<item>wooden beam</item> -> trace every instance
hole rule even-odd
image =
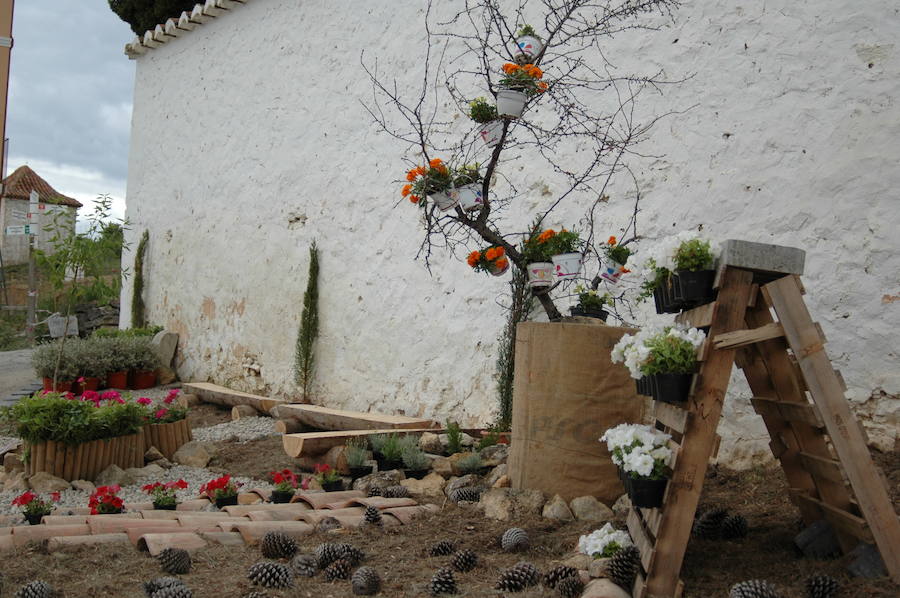
[[[283,447],[288,456],[296,458],[305,455],[319,455],[325,453],[331,448],[345,444],[350,438],[363,437],[378,434],[396,433],[402,435],[410,433],[421,433],[425,432],[442,433],[441,429],[426,428],[417,430],[405,429],[391,429],[312,432],[282,435]]]
[[[801,502],[813,504],[822,509],[826,520],[838,529],[857,538],[862,541],[871,543],[873,539],[873,534],[865,519],[816,499],[804,493],[797,493],[796,498]]]
[[[679,433],[683,433],[688,420],[691,416],[690,412],[677,406],[657,400],[654,404],[654,415],[657,421],[669,428]]]
[[[824,478],[839,483],[845,483],[845,478],[839,461],[833,459],[829,459],[801,452],[800,457],[801,461],[806,469],[816,476]]]
[[[364,430],[369,429],[376,430],[400,428],[419,429],[434,427],[439,427],[436,423],[429,419],[416,418],[397,415],[389,415],[341,410],[316,405],[294,404],[284,404],[277,407],[277,416],[281,419],[294,419],[305,425],[323,430]]]
[[[781,324],[773,322],[754,329],[730,332],[721,334],[714,338],[713,342],[716,349],[731,348],[737,348],[757,343],[766,340],[783,337],[784,333]]]
[[[752,397],[751,402],[757,412],[761,414],[765,413],[770,416],[775,417],[779,417],[787,421],[800,421],[817,428],[824,428],[824,423],[818,409],[813,404],[808,403],[783,402],[776,399],[765,397]]]
[[[821,414],[830,438],[852,487],[860,509],[867,521],[886,567],[894,583],[900,583],[900,524],[887,490],[873,461],[860,427],[841,388],[840,382],[822,345],[822,336],[816,328],[802,298],[802,288],[796,277],[786,277],[762,287],[767,303],[773,307],[784,328],[786,338],[797,359],[810,393]]]
[[[681,323],[688,324],[693,327],[700,328],[709,326],[712,320],[715,301],[683,312],[676,316],[676,322]]]
[[[630,535],[635,545],[641,551],[641,563],[644,571],[650,571],[655,555],[654,541],[644,527],[636,511],[632,508],[628,514],[626,520],[626,524]]]
[[[210,383],[195,382],[183,384],[183,392],[197,395],[202,401],[225,406],[248,405],[253,406],[259,411],[267,414],[275,406],[284,404],[284,400],[260,396],[233,390],[222,386]]]

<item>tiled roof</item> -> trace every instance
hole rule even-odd
[[[124,53],[131,59],[135,59],[148,51],[170,42],[188,33],[204,23],[223,15],[251,0],[206,0],[205,3],[197,3],[191,12],[183,12],[179,17],[168,19],[164,24],[158,25],[152,30],[146,31],[144,35],[135,37],[133,41],[125,45]]]
[[[18,199],[29,200],[31,190],[37,191],[42,202],[79,208],[83,205],[76,199],[65,196],[58,192],[46,181],[26,165],[22,165],[2,181],[4,186],[3,197]]]

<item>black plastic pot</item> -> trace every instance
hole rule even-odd
[[[413,470],[409,469],[404,469],[404,473],[407,478],[410,478],[420,480],[427,476],[430,470],[428,469]]]
[[[601,308],[586,308],[578,306],[569,308],[571,316],[580,316],[600,319],[605,322],[609,314]]]
[[[374,466],[368,465],[363,466],[355,467],[349,467],[350,475],[353,480],[361,478],[371,474]]]
[[[676,298],[673,277],[669,277],[666,281],[662,282],[654,291],[654,298],[657,314],[669,313],[678,313],[683,309],[690,307],[682,301]]]
[[[286,491],[272,490],[270,497],[270,501],[273,503],[281,504],[290,502],[294,495],[294,491]]]
[[[403,464],[402,460],[386,460],[382,458],[377,459],[378,471],[382,471],[397,470],[403,469]]]
[[[668,480],[664,478],[659,480],[654,480],[639,478],[634,478],[629,476],[626,485],[627,493],[634,507],[643,508],[658,508],[662,506],[666,487]]]
[[[331,482],[326,482],[322,484],[323,491],[330,492],[339,491],[343,490],[343,484],[342,480],[338,480]]]
[[[693,373],[684,374],[666,373],[660,373],[652,375],[651,388],[653,398],[658,401],[674,404],[679,404],[685,402],[689,396],[694,375]]]
[[[221,498],[216,498],[214,502],[217,508],[221,509],[227,506],[234,506],[238,504],[238,497],[235,493],[235,495]]]
[[[155,510],[176,510],[177,504],[173,503],[174,504],[158,504],[154,502],[153,506]]]
[[[649,397],[653,395],[652,390],[651,377],[649,376],[644,376],[635,380],[637,393],[638,394]]]
[[[682,270],[676,272],[672,277],[672,285],[675,301],[686,307],[694,307],[708,303],[715,299],[716,293],[713,287],[715,276],[715,270],[686,271]]]
[[[42,514],[25,514],[24,516],[27,522],[31,525],[36,525],[40,524],[44,515]]]

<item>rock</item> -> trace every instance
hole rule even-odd
[[[315,477],[308,477],[308,486],[307,491],[324,491],[321,485]]]
[[[475,439],[471,436],[465,433],[461,433],[460,438],[460,443],[461,447],[472,447],[475,443]],[[437,436],[441,444],[442,448],[441,452],[447,452],[449,445],[449,435],[445,433]]]
[[[170,469],[175,465],[167,459],[163,458],[154,461],[150,464],[156,465],[164,469]]]
[[[7,475],[5,471],[0,470],[0,485],[6,481],[7,477]]]
[[[574,516],[567,503],[561,496],[557,494],[552,497],[545,505],[542,512],[543,518],[563,521],[574,521]]]
[[[577,520],[604,523],[613,519],[616,516],[612,510],[593,496],[581,496],[572,500],[570,504],[571,510]]]
[[[588,568],[588,573],[591,578],[602,578],[607,577],[607,566],[611,558],[598,558],[596,559],[592,559]]]
[[[96,486],[92,482],[85,480],[74,480],[71,484],[72,488],[76,490],[82,491],[88,493],[92,493],[96,490]]]
[[[142,468],[129,468],[125,470],[126,474],[130,475],[136,479],[151,477],[160,477],[165,473],[165,469],[158,465],[154,464],[149,464]]]
[[[15,471],[24,471],[24,464],[20,456],[16,453],[6,453],[4,457],[3,465],[6,473],[11,473]]]
[[[852,577],[859,577],[868,579],[872,579],[888,576],[888,572],[878,549],[875,545],[864,542],[862,542],[848,554],[848,558],[855,559],[847,566],[847,570]]]
[[[826,559],[841,553],[841,549],[833,528],[826,520],[822,519],[815,522],[802,531],[795,537],[794,542],[796,546],[807,558],[818,559]]]
[[[171,367],[163,365],[157,369],[158,384],[163,385],[171,384],[177,380],[177,373]]]
[[[204,445],[194,440],[183,445],[177,450],[173,456],[173,461],[179,464],[192,467],[203,468],[209,463],[211,456]]]
[[[96,486],[101,486],[118,485],[123,486],[135,483],[135,479],[124,470],[114,464],[109,466],[105,469],[95,478],[94,482]]]
[[[616,500],[612,507],[613,514],[617,517],[625,517],[629,511],[631,507],[631,503],[629,498],[627,494],[623,494]]]
[[[579,552],[577,552],[569,555],[563,559],[562,564],[573,567],[579,570],[588,570],[593,560],[590,556]]]
[[[479,452],[486,465],[491,466],[498,465],[502,463],[506,463],[508,458],[509,446],[505,444],[499,444],[490,446]]]
[[[160,460],[165,458],[163,454],[154,446],[152,446],[145,452],[144,459],[145,463],[149,463]]]
[[[69,489],[71,485],[67,481],[52,475],[46,472],[38,472],[29,478],[29,484],[35,492],[40,493],[60,492]]]
[[[189,394],[179,394],[176,400],[181,407],[188,408],[195,406],[201,403],[200,399],[197,395],[188,393]]]
[[[151,346],[159,358],[162,365],[167,367],[171,366],[177,346],[179,335],[171,331],[163,330],[155,335],[151,341]]]
[[[443,489],[446,482],[443,477],[432,472],[420,480],[409,478],[401,480],[400,484],[408,488],[412,495],[425,498],[442,498],[444,495]]]
[[[481,479],[478,475],[470,474],[461,477],[451,478],[448,482],[444,490],[446,495],[449,496],[451,492],[459,488],[476,486],[480,484]]]
[[[513,502],[510,497],[508,489],[492,489],[482,494],[479,505],[484,511],[485,517],[501,521],[506,521],[510,520],[513,506]]]
[[[475,442],[474,438],[468,434],[462,432],[460,443],[463,447],[470,447],[474,446]]]
[[[544,495],[541,491],[533,489],[525,489],[523,490],[513,490],[510,495],[514,500],[516,511],[529,514],[540,514],[546,499]]]
[[[444,457],[438,457],[432,461],[432,468],[433,472],[445,478],[450,478],[453,474],[453,469],[449,459]]]
[[[452,471],[453,475],[458,476],[464,474],[459,468],[458,464],[461,460],[472,456],[476,454],[472,452],[463,452],[461,453],[456,453],[452,455],[448,458]]]
[[[508,467],[505,463],[496,466],[490,473],[486,478],[485,483],[488,487],[492,487],[501,477],[507,476],[508,471]]]
[[[580,598],[631,598],[630,594],[608,579],[595,579],[588,583]]]
[[[28,481],[25,475],[24,471],[17,471],[9,475],[3,487],[4,491],[24,491],[29,489]]]
[[[430,432],[424,432],[419,439],[419,446],[425,453],[442,454],[444,450],[444,446],[442,444],[438,435]]]
[[[508,475],[503,475],[491,486],[494,488],[509,488],[511,484]]]
[[[367,493],[372,486],[385,487],[400,484],[405,477],[401,471],[395,470],[391,470],[373,473],[358,479],[353,482],[352,489],[362,491]]]

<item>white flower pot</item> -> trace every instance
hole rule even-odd
[[[517,56],[517,61],[522,62],[526,62],[531,60],[539,54],[543,46],[541,40],[532,36],[523,36],[516,39],[517,47],[518,45]],[[520,55],[526,59],[524,61],[518,58]]]
[[[580,272],[582,263],[582,255],[579,253],[571,253],[559,254],[551,257],[554,268],[555,275],[557,279],[569,279],[576,278]]]
[[[461,187],[453,189],[449,192],[451,196],[455,198],[459,205],[464,211],[469,212],[478,210],[484,205],[482,189],[482,184],[473,184],[465,185]]]
[[[503,124],[501,120],[495,120],[482,124],[479,133],[482,139],[487,147],[493,147],[497,145],[501,138]]]
[[[616,262],[609,261],[611,262],[605,262],[600,274],[602,278],[611,284],[617,284],[623,273],[622,271],[624,267]]]
[[[510,266],[508,260],[506,264],[506,265],[503,269],[499,270],[495,270],[490,273],[494,276],[501,276],[507,272],[509,270]]]
[[[533,288],[550,286],[553,282],[553,271],[554,267],[552,263],[548,262],[527,263],[528,277],[528,285]]]
[[[432,194],[428,196],[441,211],[448,211],[457,205],[458,201],[452,194],[452,190],[449,192],[440,192]]]
[[[497,109],[500,116],[504,116],[512,118],[517,118],[522,115],[527,100],[527,96],[524,92],[507,89],[501,89],[497,95]]]

